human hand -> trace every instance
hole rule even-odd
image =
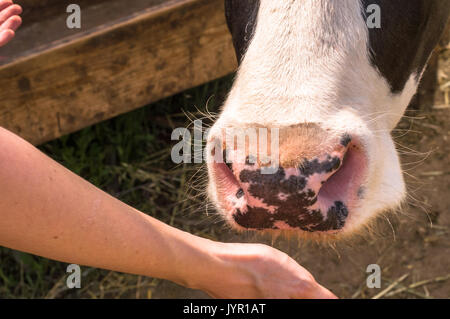
[[[311,274],[285,253],[265,245],[257,244],[225,244],[217,243],[219,247],[215,254],[217,258],[216,268],[212,270],[216,275],[212,274],[209,278],[204,277],[206,281],[199,287],[214,298],[245,298],[256,299],[261,298],[294,299],[336,299],[337,297],[327,289],[317,283]]]
[[[0,48],[6,44],[13,38],[18,27],[21,25],[22,21],[19,16],[22,12],[22,8],[19,5],[15,4],[10,0],[0,0]]]

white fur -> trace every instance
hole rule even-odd
[[[248,127],[251,123],[270,127],[279,127],[304,123],[316,123],[337,135],[347,132],[358,137],[366,148],[369,157],[368,178],[364,199],[359,207],[350,214],[344,229],[350,233],[379,212],[396,207],[404,199],[405,189],[400,164],[390,133],[402,116],[417,88],[417,82],[413,73],[401,94],[392,95],[387,82],[370,63],[368,48],[368,31],[361,13],[360,2],[352,0],[331,1],[327,0],[261,0],[256,31],[243,60],[233,87],[225,104],[220,117],[210,132],[210,139],[218,135],[222,127]],[[213,179],[210,186],[211,198],[217,198]]]

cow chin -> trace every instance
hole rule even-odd
[[[397,152],[389,132],[377,129],[364,121],[352,112],[343,112],[319,124],[298,124],[280,128],[279,165],[278,170],[266,175],[261,174],[262,167],[256,154],[254,163],[249,163],[250,153],[248,145],[241,155],[229,150],[230,156],[224,155],[224,163],[218,162],[214,156],[217,145],[227,146],[216,141],[224,138],[221,133],[225,127],[260,127],[249,123],[225,122],[226,116],[218,120],[210,132],[207,145],[209,182],[208,189],[209,197],[221,215],[232,228],[241,231],[293,235],[301,238],[328,241],[359,234],[379,216],[385,212],[398,208],[405,196],[405,187]]]

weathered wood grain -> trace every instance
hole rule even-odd
[[[170,0],[108,26],[103,24],[69,39],[61,40],[48,47],[40,46],[0,67],[0,125],[18,134],[34,144],[39,144],[171,95],[230,73],[237,67],[229,33],[226,26],[223,10],[223,0]]]

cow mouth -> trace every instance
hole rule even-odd
[[[307,187],[309,182],[316,176],[304,177],[304,185],[300,185],[303,177],[292,179],[292,169],[285,169],[280,167],[271,179],[285,184],[289,176],[289,183],[293,182],[298,188],[290,192],[281,191],[273,184],[261,187],[266,189],[265,196],[254,192],[256,185],[243,178],[242,173],[234,169],[235,164],[217,163],[212,163],[212,177],[214,181],[216,196],[216,202],[221,212],[232,227],[242,230],[284,230],[333,233],[342,231],[348,218],[358,206],[364,195],[364,184],[367,164],[367,158],[360,145],[354,141],[347,146],[347,151],[341,160],[339,165],[317,191]],[[269,192],[272,187],[274,192]]]

